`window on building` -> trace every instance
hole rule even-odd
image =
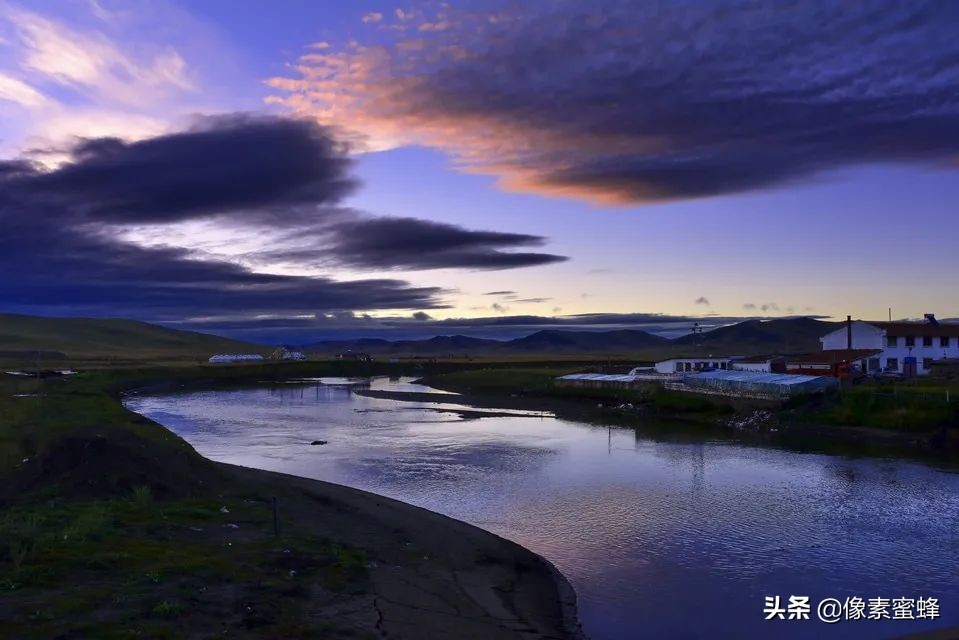
[[[898,337],[894,336],[887,336],[887,347],[896,347],[898,343]]]
[[[945,348],[949,347],[950,342],[950,338],[948,337],[941,337],[940,340],[940,346]]]
[[[926,347],[932,347],[933,345],[933,340],[931,336],[925,336],[927,337],[923,337],[923,346]]]
[[[678,372],[682,372],[683,370],[683,363],[681,362],[676,362],[675,365],[675,371]]]
[[[908,336],[906,337],[905,338],[905,346],[910,347],[915,346],[915,338],[912,336]]]
[[[868,371],[878,371],[880,368],[880,362],[879,358],[870,358],[868,361]]]
[[[922,363],[923,368],[926,372],[927,371],[931,368],[933,360],[932,358],[923,358]]]
[[[886,369],[892,371],[898,371],[899,369],[898,362],[898,358],[887,358],[886,363]]]

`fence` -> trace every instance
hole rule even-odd
[[[949,390],[933,392],[927,392],[901,391],[896,390],[890,391],[876,391],[856,390],[852,393],[859,397],[877,400],[889,401],[893,403],[898,403],[919,402],[937,404],[937,403],[950,404],[954,402],[959,402],[959,394]]]

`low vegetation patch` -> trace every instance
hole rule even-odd
[[[704,414],[729,414],[734,412],[733,408],[725,398],[700,395],[689,392],[658,389],[651,396],[651,403],[657,410],[681,413]]]
[[[225,500],[147,501],[139,490],[124,498],[77,503],[57,501],[9,510],[0,522],[0,539],[9,542],[0,552],[0,615],[8,626],[5,631],[18,638],[82,637],[95,628],[94,638],[171,637],[244,633],[244,637],[277,638],[320,632],[309,621],[308,611],[335,602],[342,594],[361,595],[369,589],[366,553],[302,535],[274,537],[269,502],[234,497]],[[327,624],[325,637],[336,637]]]
[[[947,388],[937,385],[917,385],[913,384],[883,385],[867,383],[830,396],[826,402],[812,403],[795,411],[795,417],[802,421],[843,426],[865,426],[912,432],[929,432],[936,429],[959,429],[959,387]]]
[[[311,537],[300,530],[275,536],[271,499],[222,477],[223,472],[173,433],[125,409],[109,386],[121,377],[104,373],[67,379],[38,380],[0,377],[0,617],[4,622],[3,636],[21,639],[62,637],[119,638],[162,638],[242,636],[254,638],[347,637],[352,629],[336,625],[335,611],[344,597],[363,597],[370,587],[365,552]]]

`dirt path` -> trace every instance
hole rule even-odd
[[[380,637],[423,640],[456,638],[466,640],[584,638],[576,622],[575,595],[566,580],[544,559],[516,544],[465,523],[397,501],[344,486],[241,467],[221,465],[237,482],[277,496],[287,534],[307,534],[364,549],[370,559],[372,593],[361,595],[340,614],[351,618],[351,628]]]

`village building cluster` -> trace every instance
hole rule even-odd
[[[628,374],[610,375],[592,373],[572,374],[557,378],[560,385],[626,387],[657,382],[669,388],[781,397],[824,390],[838,386],[841,380],[868,376],[904,378],[926,375],[935,370],[945,374],[953,369],[959,369],[959,324],[939,323],[933,314],[927,314],[922,322],[888,322],[854,321],[848,316],[845,325],[821,337],[822,350],[805,354],[781,354],[746,357],[736,355],[675,357],[657,362],[652,367],[635,367]]]

